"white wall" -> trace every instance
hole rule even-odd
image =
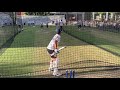
[[[8,14],[0,13],[0,26],[1,26],[6,23],[8,25],[10,25],[10,23],[13,23],[12,19]]]
[[[53,22],[52,21],[56,22],[54,21],[58,20],[58,21],[62,19],[64,23],[66,22],[65,17],[64,15],[53,15],[51,16],[22,16],[22,23],[24,23],[28,24],[30,22],[34,22],[36,26],[37,25],[41,25],[41,23],[45,24],[48,23],[50,25],[55,25],[51,23]]]

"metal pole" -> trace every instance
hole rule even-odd
[[[14,34],[14,38],[16,34],[15,30],[17,29],[15,28],[16,22],[16,12],[13,12],[12,16],[13,18],[13,22]]]
[[[111,20],[113,17],[113,13],[111,13]]]
[[[92,13],[93,17],[93,22],[95,18],[95,12]]]
[[[115,22],[116,20],[116,14],[115,16]]]
[[[99,17],[100,21],[102,17],[101,13],[100,12]]]
[[[68,14],[67,16],[68,13],[66,11],[66,26],[68,22]]]
[[[106,22],[108,19],[108,12],[106,12]]]
[[[77,12],[76,14],[76,22],[77,20]]]
[[[82,20],[84,20],[84,14],[86,13],[82,13]]]

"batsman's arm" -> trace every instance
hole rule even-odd
[[[54,47],[56,49],[58,49],[58,41],[56,39]]]

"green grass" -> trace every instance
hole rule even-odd
[[[39,26],[35,27],[26,27],[26,29],[18,35],[16,37],[11,45],[0,57],[0,71],[3,76],[6,75],[13,75],[22,74],[26,73],[33,72],[40,70],[43,70],[48,68],[50,58],[49,57],[47,54],[46,48],[51,39],[55,33],[55,27],[50,27],[50,30],[41,30]],[[69,46],[69,41],[70,43],[74,43],[70,41],[72,40],[74,40],[75,44],[80,44],[79,40],[77,40],[70,36],[67,36],[72,39],[68,41],[68,38],[64,39],[61,43],[61,45],[67,45],[66,42],[67,40]],[[63,32],[63,36],[66,36],[65,32],[64,34]],[[64,42],[65,40],[65,44]]]
[[[101,47],[110,51],[117,54],[118,55],[120,55],[120,42],[119,37],[120,39],[120,33],[116,33],[105,31],[101,31],[96,29],[88,28],[83,29],[83,28],[80,30],[78,30],[75,26],[69,27],[66,26],[65,29],[66,32],[84,41],[97,46]]]
[[[46,50],[46,48],[52,38],[55,34],[55,27],[52,26],[47,29],[48,28],[43,28],[45,29],[41,30],[40,26],[33,27],[31,26],[29,27],[25,27],[23,32],[22,32],[16,36],[13,42],[9,48],[6,48],[5,52],[0,55],[0,76],[2,77],[14,75],[20,75],[30,73],[34,73],[31,75],[27,75],[33,77],[35,72],[39,72],[38,76],[39,75],[51,74],[48,71],[49,64],[50,58]],[[77,67],[78,68],[82,67],[97,66],[101,65],[103,66],[108,65],[112,63],[116,65],[116,64],[120,64],[120,58],[112,54],[94,46],[75,38],[63,32],[62,35],[60,44],[60,48],[62,46],[67,46],[67,48],[61,52],[58,56],[60,59],[60,68],[62,68],[64,69]],[[70,30],[77,35],[81,35],[75,30],[77,29],[73,27],[69,27],[73,29],[74,30]],[[82,71],[89,71],[89,69],[80,69],[80,73]],[[89,33],[85,33],[85,36],[87,36],[88,34]],[[89,35],[87,38],[85,37],[84,38],[86,39],[89,38]],[[99,63],[99,61],[104,63]],[[34,75],[37,76],[37,74]],[[107,61],[107,65],[106,63]]]
[[[0,27],[0,47],[5,43],[7,43],[5,42],[13,36],[15,35],[13,34],[17,32],[17,29],[14,29],[17,27],[10,26],[6,26],[4,27]]]

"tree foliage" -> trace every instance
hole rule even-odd
[[[25,12],[26,15],[35,15],[40,16],[43,15],[41,16],[45,15],[49,15],[51,13],[49,12]]]

